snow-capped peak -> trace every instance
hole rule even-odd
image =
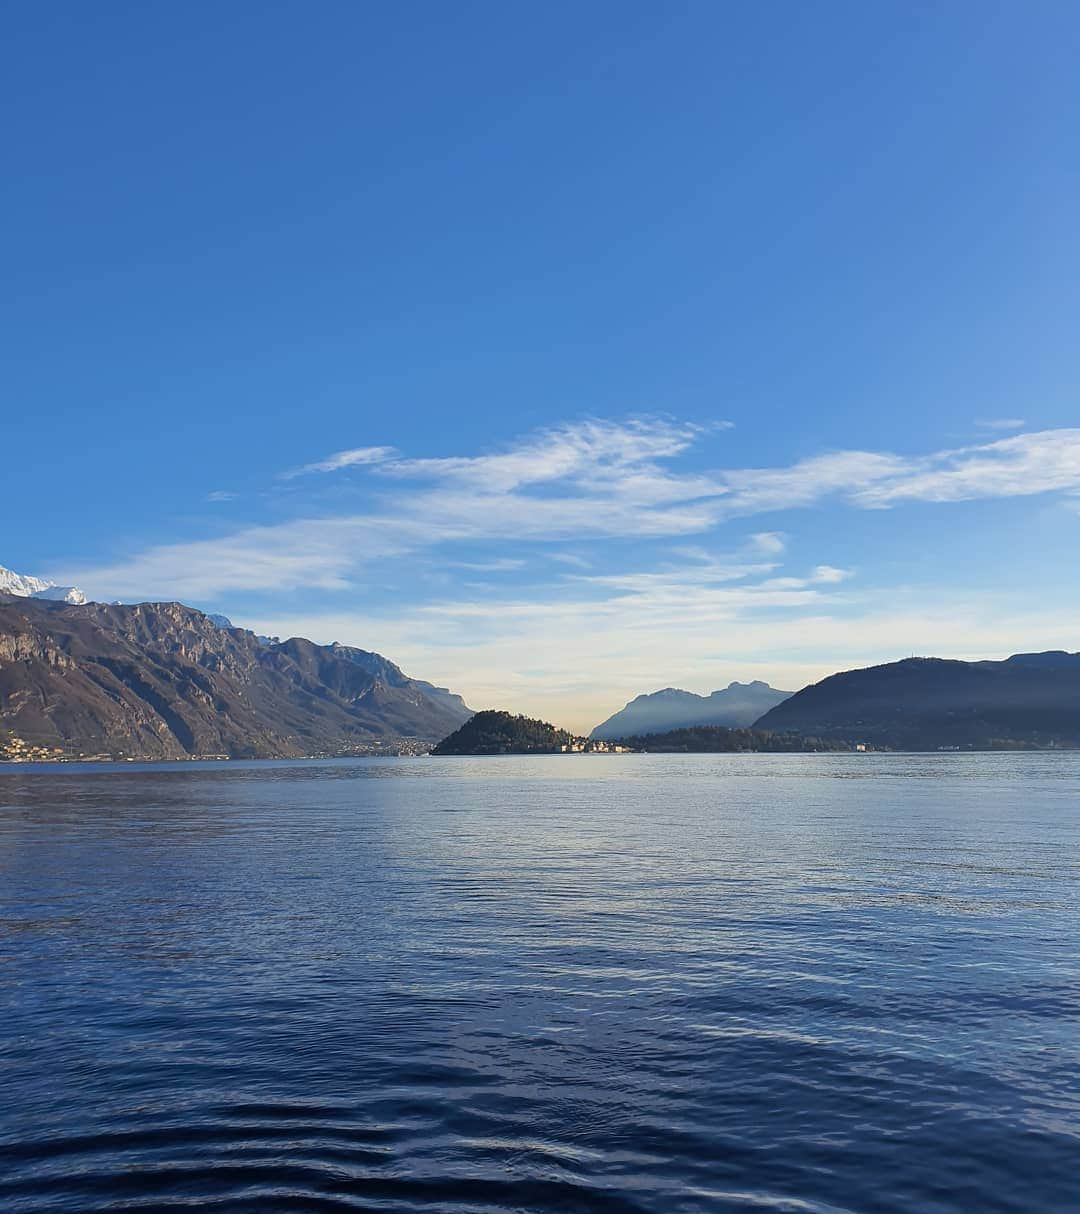
[[[68,586],[59,586],[54,582],[27,575],[21,575],[0,565],[0,592],[16,596],[55,600],[78,605],[85,604],[88,600],[83,591],[76,587]]]

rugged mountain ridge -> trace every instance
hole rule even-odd
[[[408,684],[420,689],[429,698],[454,713],[462,714],[462,721],[472,715],[472,711],[465,703],[462,697],[446,688],[439,687],[425,680],[413,679],[405,675],[396,664],[379,654],[335,642],[328,646],[331,650],[393,686],[404,686]]]
[[[637,696],[622,709],[592,730],[591,738],[609,740],[703,726],[748,727],[773,707],[789,697],[793,693],[775,689],[763,682],[756,680],[746,684],[735,682],[706,696],[671,688]]]
[[[830,737],[899,749],[910,749],[1080,746],[1080,654],[1055,651],[1041,654],[1019,654],[1002,661],[969,662],[931,658],[914,658],[863,669],[841,672],[805,688],[758,719],[755,729]]]
[[[29,744],[72,753],[102,753],[155,758],[213,754],[235,757],[287,757],[318,753],[345,753],[405,739],[430,744],[455,729],[472,713],[456,696],[432,693],[379,654],[366,667],[334,646],[320,646],[299,637],[267,646],[247,630],[221,627],[201,612],[174,602],[133,605],[73,604],[0,595],[0,738],[15,736]]]

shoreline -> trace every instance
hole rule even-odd
[[[564,758],[559,752],[456,755],[403,754],[250,758],[194,757],[183,759],[79,759],[48,761],[0,761],[0,777],[20,775],[80,775],[157,772],[176,772],[186,770],[227,770],[262,769],[272,766],[340,766],[373,762],[384,763],[392,760],[447,759],[482,759],[491,760]],[[865,752],[843,751],[732,751],[698,752],[654,751],[629,753],[613,756],[621,759],[724,758],[732,759],[756,757],[795,759],[846,759],[863,762],[869,759],[918,757],[944,759],[977,756],[1071,756],[1080,753],[1080,748],[1049,747],[1045,748],[1006,748],[955,750],[897,750]]]

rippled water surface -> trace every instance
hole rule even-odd
[[[586,756],[2,772],[0,797],[0,1211],[787,1211],[800,1214],[1056,1212],[1080,1210],[1080,755]]]

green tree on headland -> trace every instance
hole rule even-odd
[[[479,755],[557,753],[573,742],[573,735],[546,722],[498,710],[485,710],[477,713],[466,723],[439,743],[431,752],[436,755]]]

